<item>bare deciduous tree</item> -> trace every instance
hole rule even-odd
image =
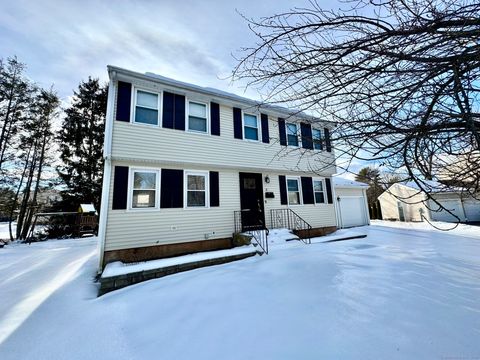
[[[337,122],[337,127],[332,135],[337,156],[341,154],[363,160],[374,160],[389,172],[401,174],[416,182],[420,188],[430,192],[428,179],[449,180],[449,186],[467,185],[472,193],[479,192],[480,162],[480,102],[480,3],[476,1],[454,0],[359,0],[341,3],[347,10],[325,10],[315,1],[307,8],[296,8],[287,12],[258,20],[247,19],[258,40],[256,46],[242,49],[242,56],[233,74],[233,79],[247,81],[248,85],[260,89],[268,102],[284,104],[312,114],[316,117]]]

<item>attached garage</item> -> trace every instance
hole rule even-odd
[[[347,228],[351,227],[369,225],[370,221],[368,211],[368,204],[366,196],[366,190],[369,185],[362,183],[338,177],[333,178],[335,194],[335,200],[337,216],[337,227],[342,228]]]

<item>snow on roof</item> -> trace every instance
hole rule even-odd
[[[344,178],[338,176],[335,176],[331,179],[333,179],[333,183],[335,187],[342,187],[361,188],[368,188],[369,185],[365,183],[360,182]]]
[[[421,189],[419,185],[414,181],[410,181],[400,182],[399,184],[409,187],[413,189],[421,191],[434,192],[461,192],[466,190],[464,188],[456,187],[449,187],[439,182],[432,180],[419,180],[420,184],[422,185],[423,189]]]
[[[108,65],[107,67],[109,71],[117,71],[132,76],[154,79],[158,80],[165,84],[176,87],[182,88],[188,90],[199,92],[204,94],[218,97],[241,103],[247,104],[251,106],[261,106],[263,109],[278,112],[289,116],[293,116],[310,121],[318,120],[323,122],[335,124],[333,121],[317,118],[307,114],[302,111],[264,103],[260,101],[257,101],[237,95],[236,94],[209,87],[205,87],[177,80],[150,72],[146,72],[145,74],[140,73],[114,66]]]
[[[81,207],[82,212],[94,212],[96,211],[93,204],[80,204],[80,209]]]

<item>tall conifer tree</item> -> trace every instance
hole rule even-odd
[[[98,210],[100,205],[103,165],[103,143],[107,98],[107,86],[100,83],[98,79],[89,78],[88,81],[80,83],[77,91],[75,91],[71,106],[66,110],[62,128],[58,137],[60,144],[61,158],[63,165],[58,168],[59,175],[66,187],[62,194],[64,210],[75,210],[80,203],[93,203]]]

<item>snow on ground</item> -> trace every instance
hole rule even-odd
[[[9,223],[7,222],[0,222],[0,240],[8,240],[10,239],[9,230]],[[16,223],[13,223],[12,226],[12,230],[14,234],[16,230]]]
[[[453,234],[461,236],[465,236],[474,237],[480,238],[480,226],[469,225],[465,224],[461,224],[433,221],[431,223],[425,222],[408,222],[376,220],[371,220],[371,225],[384,226],[405,229],[431,231],[441,232],[449,234]]]
[[[472,359],[480,357],[480,255],[480,240],[469,236],[473,229],[453,233],[388,227],[384,225],[353,229],[369,235],[361,239],[306,245],[297,241],[290,246],[272,246],[269,254],[232,263],[199,269],[145,282],[96,298],[97,285],[92,282],[96,267],[96,242],[91,239],[50,241],[31,245],[10,245],[0,250],[0,359],[240,359]]]

